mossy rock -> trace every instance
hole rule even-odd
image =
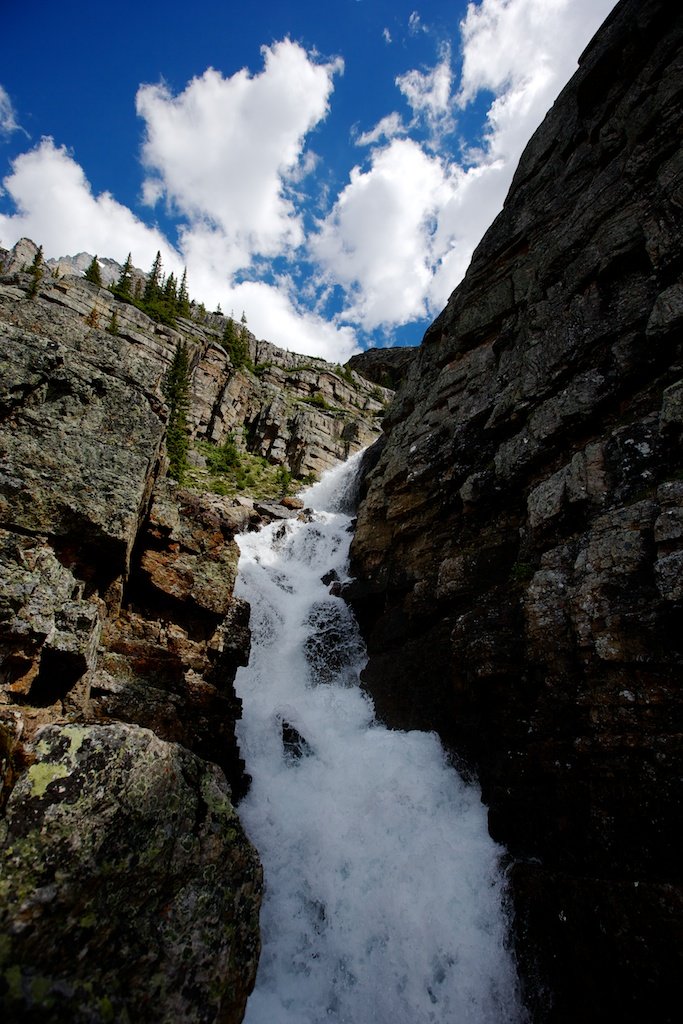
[[[148,730],[133,725],[51,726],[39,733],[35,761],[14,786],[0,833],[4,860],[0,881],[0,1010],[3,1020],[67,1022],[131,1021],[240,1022],[255,974],[259,950],[258,915],[262,875],[255,852],[241,830],[223,772],[177,745],[165,743]]]

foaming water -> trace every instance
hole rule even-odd
[[[522,1021],[515,969],[507,947],[503,880],[499,868],[501,849],[489,838],[478,788],[464,782],[448,763],[435,734],[390,731],[375,722],[372,703],[357,685],[365,654],[353,617],[342,600],[329,594],[329,573],[345,578],[350,537],[350,518],[338,511],[354,468],[353,461],[334,470],[301,496],[317,510],[310,522],[287,521],[239,538],[241,556],[237,592],[252,603],[252,652],[249,667],[239,670],[235,685],[244,705],[239,741],[253,782],[239,814],[261,857],[267,882],[261,919],[263,948],[256,986],[247,1006],[246,1024],[490,1024]]]

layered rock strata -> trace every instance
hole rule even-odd
[[[382,718],[399,727],[436,729],[480,777],[492,832],[510,851],[517,945],[533,1017],[540,1021],[670,1021],[679,1012],[681,889],[675,825],[680,821],[681,659],[683,540],[682,185],[683,16],[661,0],[622,0],[584,54],[576,73],[525,150],[504,208],[477,249],[466,277],[431,328],[385,421],[386,439],[367,481],[352,552],[355,583],[349,591],[368,641],[369,663],[363,677]]]
[[[163,380],[178,338],[166,328],[155,332],[148,318],[119,303],[121,333],[115,337],[92,326],[92,285],[47,281],[32,299],[24,273],[0,284],[0,760],[2,784],[0,903],[0,1006],[7,1020],[95,1021],[128,1020],[239,1021],[257,970],[261,869],[231,805],[247,784],[233,731],[241,710],[233,689],[234,670],[249,657],[248,608],[233,595],[238,553],[233,536],[260,516],[230,499],[184,491],[165,478]]]
[[[193,319],[178,318],[175,329],[154,322],[134,306],[117,300],[108,290],[89,283],[78,275],[61,273],[70,267],[63,262],[44,266],[39,296],[54,305],[50,314],[41,303],[27,322],[42,324],[37,330],[46,330],[51,320],[68,331],[74,316],[90,318],[102,332],[108,328],[114,311],[122,347],[147,363],[145,385],[153,391],[168,369],[168,348],[183,340],[189,346],[192,362],[189,426],[192,438],[222,444],[230,434],[240,448],[282,466],[298,478],[315,477],[379,438],[384,409],[394,391],[350,368],[284,350],[247,332],[247,361],[236,368],[221,341],[226,319],[218,314],[195,315]],[[11,252],[0,251],[0,273],[9,287],[18,285],[17,296],[24,295],[30,279],[25,272],[38,250],[34,242],[22,238]],[[27,312],[18,307],[13,318],[21,325]],[[74,261],[74,268],[84,260],[78,256]]]

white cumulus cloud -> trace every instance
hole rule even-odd
[[[258,337],[273,341],[279,346],[298,353],[320,357],[332,362],[344,362],[360,349],[355,332],[350,326],[338,326],[308,310],[298,308],[291,296],[291,289],[287,287],[278,287],[262,282],[245,282],[230,290],[227,303],[223,302],[223,311],[234,309],[238,316],[243,309],[247,311],[249,328]]]
[[[396,111],[384,117],[370,130],[360,135],[355,139],[356,145],[361,146],[375,145],[384,139],[388,141],[400,135],[405,135],[407,130],[400,115]]]
[[[344,316],[366,330],[394,327],[439,311],[465,273],[475,247],[502,205],[524,146],[575,69],[578,57],[616,0],[485,0],[470,4],[460,28],[462,39],[462,71],[459,83],[452,83],[448,48],[444,46],[432,71],[410,70],[396,80],[416,117],[425,117],[435,133],[440,117],[444,126],[454,105],[464,109],[483,89],[493,93],[479,148],[466,153],[462,162],[455,154],[435,156],[412,139],[396,139],[378,148],[390,135],[383,127],[399,124],[397,113],[388,116],[361,139],[379,146],[370,152],[368,168],[356,167],[310,247],[328,281],[343,285],[349,298]],[[412,13],[409,25],[416,32],[423,26],[417,12]]]
[[[314,165],[304,149],[306,135],[326,116],[334,76],[344,68],[340,59],[324,65],[313,61],[302,47],[288,39],[263,48],[264,70],[253,77],[245,68],[227,78],[213,68],[191,81],[182,93],[174,97],[164,85],[143,85],[137,93],[137,110],[147,125],[142,155],[148,174],[143,193],[152,203],[163,196],[203,237],[208,227],[216,230],[224,248],[223,259],[226,274],[249,266],[253,255],[276,256],[302,243],[304,236],[302,219],[289,187]]]
[[[370,330],[384,324],[406,322],[424,313],[424,294],[430,283],[429,239],[433,218],[443,201],[444,175],[440,161],[426,154],[418,144],[408,139],[394,139],[388,146],[374,151],[370,168],[366,172],[357,167],[351,172],[351,180],[338,198],[333,210],[311,242],[311,251],[329,280],[342,285],[349,300],[342,316]]]
[[[452,104],[451,93],[452,76],[450,58],[450,47],[447,43],[442,45],[439,62],[431,69],[427,71],[412,69],[397,78],[395,83],[410,105],[416,122],[423,118],[432,134],[437,137],[446,131],[450,131],[453,126],[451,111]]]
[[[107,191],[95,197],[81,167],[63,146],[57,146],[49,136],[31,150],[14,158],[11,173],[3,180],[3,187],[14,203],[17,212],[9,215],[0,214],[0,238],[5,246],[11,246],[22,236],[30,237],[44,246],[45,256],[53,257],[87,251],[123,261],[131,251],[137,265],[150,266],[159,249],[168,269],[178,270],[182,265],[177,253],[160,232],[143,224],[127,207],[119,203]]]

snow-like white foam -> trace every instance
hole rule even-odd
[[[320,577],[332,571],[345,577],[350,538],[348,517],[333,511],[318,511],[311,522],[288,521],[239,538],[241,557],[237,593],[251,602],[253,641],[249,667],[240,670],[235,684],[244,704],[239,742],[254,784],[240,807],[241,818],[264,863],[266,892],[262,914],[263,951],[255,990],[248,1003],[246,1024],[317,1024],[331,1021],[352,1024],[497,1024],[522,1021],[514,966],[508,948],[500,848],[489,838],[478,788],[464,782],[449,764],[435,734],[390,731],[375,722],[372,704],[356,683],[365,658],[353,616],[340,598],[332,596]],[[303,495],[308,504],[329,509],[338,507],[354,466],[348,464],[331,472]]]

